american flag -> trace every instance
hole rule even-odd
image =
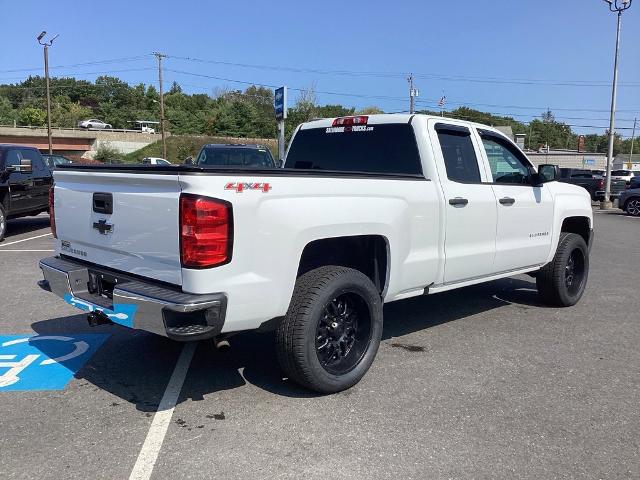
[[[444,107],[446,102],[446,96],[443,95],[440,99],[438,103],[439,107]]]

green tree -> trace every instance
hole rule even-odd
[[[370,106],[362,109],[357,112],[358,114],[363,115],[370,115],[381,114],[385,112],[376,106]]]
[[[14,120],[16,120],[16,112],[13,107],[9,99],[0,96],[0,125],[13,125]]]
[[[46,121],[46,112],[41,109],[33,107],[24,107],[18,111],[18,123],[23,126],[44,126]]]

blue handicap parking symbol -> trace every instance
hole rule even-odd
[[[74,334],[72,335],[16,335],[0,336],[0,392],[7,391],[42,390],[63,390],[73,376],[98,349],[108,337],[108,334]]]
[[[99,311],[105,314],[110,321],[128,327],[133,327],[134,316],[137,309],[136,304],[119,304],[115,306],[115,310],[111,310],[88,302],[73,296],[69,294],[65,294],[64,299],[68,304],[87,312]]]

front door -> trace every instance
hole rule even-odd
[[[30,195],[33,184],[33,180],[30,176],[19,171],[21,160],[20,151],[17,149],[7,150],[5,157],[5,167],[14,167],[17,169],[9,174],[7,181],[9,186],[10,196],[10,209],[11,213],[21,213],[29,210],[31,204]]]
[[[532,166],[524,154],[512,143],[501,135],[491,131],[478,129],[483,147],[483,156],[488,165],[491,175],[492,188],[495,194],[498,217],[494,269],[496,273],[538,265],[546,262],[551,248],[553,220],[553,199],[547,185],[535,187],[530,184],[530,174]]]
[[[448,122],[431,121],[429,127],[442,189],[444,194],[445,228],[445,253],[444,284],[456,283],[492,274],[496,245],[497,207],[491,184],[486,183],[486,172],[478,154],[479,146],[477,140],[468,127]]]
[[[35,210],[45,210],[48,208],[49,190],[53,182],[51,173],[49,169],[45,164],[41,155],[36,149],[22,149],[21,154],[23,159],[27,159],[31,161],[32,171],[29,175],[32,180],[30,196],[30,209]]]

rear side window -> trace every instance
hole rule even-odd
[[[455,182],[464,183],[481,183],[481,178],[476,153],[471,139],[469,129],[455,127],[450,130],[446,127],[437,127],[437,132],[444,159],[448,179]]]
[[[422,174],[421,162],[413,129],[410,124],[380,124],[368,125],[360,129],[345,127],[316,128],[299,130],[292,141],[286,160],[285,168],[374,173],[387,174],[403,174],[418,175]]]
[[[264,149],[249,148],[217,147],[204,147],[200,153],[198,159],[197,164],[201,166],[220,166],[243,167],[272,168],[275,166],[274,162],[268,150]]]

